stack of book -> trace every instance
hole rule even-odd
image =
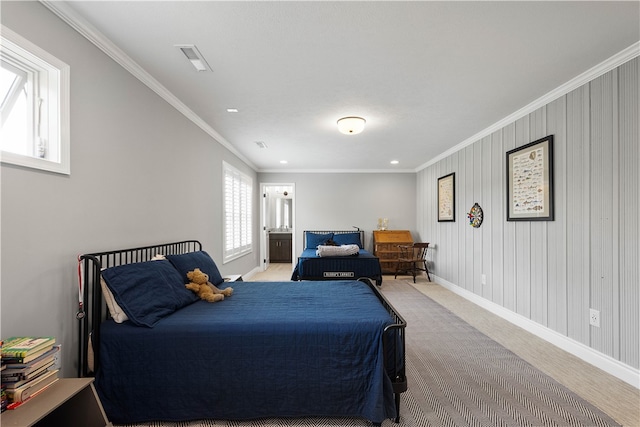
[[[60,345],[55,345],[55,337],[12,337],[4,341],[1,352],[2,358],[1,382],[3,391],[6,395],[7,401],[6,409],[13,409],[36,395],[58,380],[58,369],[56,369],[56,356],[60,349]]]
[[[8,403],[8,399],[5,391],[6,387],[3,380],[0,384],[0,412],[4,412],[7,408]],[[3,340],[0,340],[0,357],[1,369],[3,372],[6,367],[2,362],[1,364],[1,352],[3,344]]]

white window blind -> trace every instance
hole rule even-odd
[[[252,179],[224,161],[223,163],[224,209],[224,257],[223,262],[227,262],[252,251]]]

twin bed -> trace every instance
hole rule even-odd
[[[119,424],[156,421],[180,421],[204,419],[241,420],[274,417],[333,416],[366,418],[376,425],[389,418],[399,422],[399,395],[406,390],[404,334],[406,323],[369,279],[287,282],[224,282],[214,262],[196,240],[82,255],[80,259],[85,301],[89,302],[85,315],[80,317],[79,376],[94,376],[97,391],[110,421]],[[186,272],[200,267],[219,288],[234,287],[234,294],[215,304],[202,301],[184,287]]]
[[[382,272],[379,259],[364,248],[364,233],[361,229],[357,231],[304,231],[304,249],[301,255],[299,256],[292,275],[292,280],[324,280],[349,279],[368,278],[374,281],[379,287],[382,283]],[[320,249],[328,242],[341,246],[358,245],[358,253],[342,256],[322,256]]]

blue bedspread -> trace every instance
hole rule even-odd
[[[101,325],[101,364],[96,376],[96,387],[110,421],[119,424],[160,420],[170,421],[204,419],[247,419],[278,416],[326,416],[361,417],[377,423],[395,416],[391,385],[383,364],[382,330],[394,321],[366,284],[354,281],[323,281],[319,282],[234,282],[234,295],[218,303],[196,302],[159,321],[153,328],[137,327],[129,323],[117,324],[110,320]]]
[[[377,285],[381,285],[382,281],[382,273],[379,259],[366,250],[360,249],[359,254],[355,256],[321,257],[317,256],[315,249],[305,249],[299,257],[292,275],[292,280],[334,280],[342,278],[358,279],[364,277],[369,278],[375,281]]]

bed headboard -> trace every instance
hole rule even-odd
[[[79,265],[79,274],[82,281],[83,305],[76,315],[79,321],[79,340],[78,373],[80,378],[92,375],[89,365],[89,349],[90,343],[94,351],[93,358],[95,367],[99,362],[99,339],[100,330],[97,326],[107,318],[108,311],[102,296],[100,280],[102,269],[133,263],[149,261],[156,255],[176,255],[203,250],[200,242],[195,240],[189,240],[171,243],[165,243],[142,247],[116,250],[80,255],[78,259]]]
[[[303,248],[307,248],[307,233],[320,234],[324,234],[333,233],[334,235],[339,234],[348,234],[357,233],[360,235],[361,249],[365,249],[364,231],[359,229],[355,230],[345,230],[339,231],[331,230],[325,231],[305,230],[303,233]]]

